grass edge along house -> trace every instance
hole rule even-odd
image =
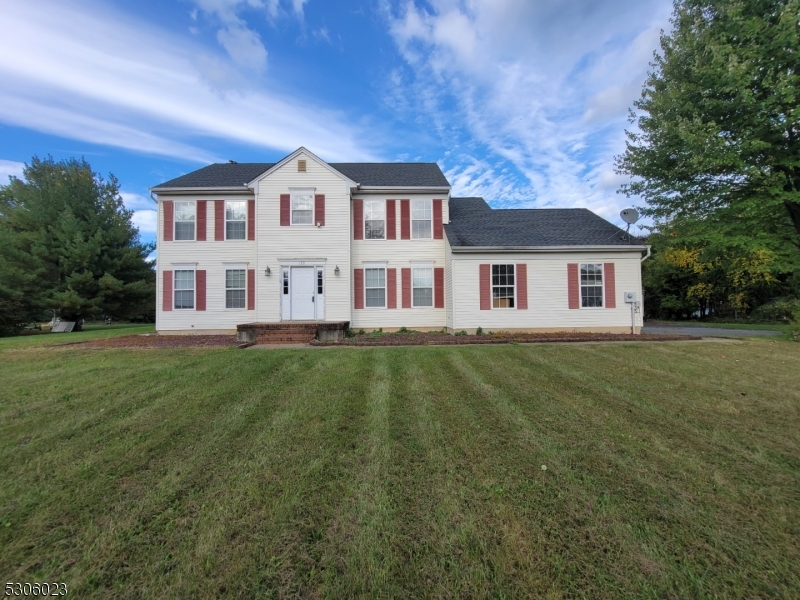
[[[450,197],[450,184],[436,163],[327,163],[302,147],[277,163],[237,163],[213,164],[151,188],[158,203],[157,331],[164,333],[231,333],[245,325],[267,329],[294,325],[314,332],[318,329],[400,329],[466,331],[472,334],[476,329],[531,332],[574,331],[627,333],[641,330],[641,314],[629,301],[642,299],[641,264],[648,252],[647,245],[587,209],[493,209],[481,198]]]

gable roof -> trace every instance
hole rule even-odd
[[[643,246],[642,240],[628,235],[621,229],[587,209],[493,209],[481,198],[451,198],[449,204],[450,223],[444,226],[451,247],[472,248],[520,248],[582,246]]]
[[[439,167],[436,163],[326,163],[331,167],[353,181],[367,187],[450,187],[449,183]],[[158,185],[151,189],[188,188],[230,188],[243,187],[273,167],[277,163],[216,163],[202,168]]]

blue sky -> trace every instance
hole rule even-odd
[[[56,157],[84,156],[98,173],[116,175],[143,239],[154,240],[155,212],[147,188],[215,161],[274,162],[302,145],[329,161],[437,161],[455,189],[453,195],[481,195],[497,207],[587,207],[618,224],[618,211],[631,202],[614,192],[624,180],[613,173],[613,157],[623,151],[628,108],[639,95],[661,29],[668,28],[672,2],[665,0],[350,0],[140,0],[136,1],[4,0],[2,9],[4,32],[0,44],[0,178],[21,174],[22,164],[35,155]]]

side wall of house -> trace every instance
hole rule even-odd
[[[245,240],[215,241],[215,200],[251,200],[253,196],[239,195],[222,195],[176,196],[160,195],[158,208],[157,259],[156,330],[160,332],[180,332],[193,333],[235,331],[237,324],[255,321],[255,311],[244,309],[227,309],[225,301],[225,270],[232,264],[245,266],[248,270],[254,268],[256,255],[256,242]],[[206,311],[197,310],[197,302],[194,309],[175,309],[164,312],[164,271],[173,271],[187,265],[206,272]],[[206,200],[206,241],[164,241],[164,201],[193,201]]]
[[[402,293],[402,269],[410,269],[416,266],[430,265],[434,268],[445,268],[445,256],[446,240],[443,234],[441,239],[401,239],[401,200],[442,200],[442,223],[449,223],[448,199],[447,194],[422,194],[395,193],[387,195],[373,194],[356,194],[353,200],[395,200],[395,239],[371,240],[353,240],[351,231],[352,269],[362,269],[371,263],[384,265],[388,269],[395,269],[397,281],[396,288],[396,308],[372,308],[354,309],[355,289],[351,286],[352,327],[370,329],[382,328],[390,330],[405,327],[424,330],[445,328],[446,324],[446,308],[438,308],[432,307],[421,307],[403,308]]]
[[[504,331],[520,330],[557,331],[572,330],[625,333],[631,330],[631,305],[624,302],[623,292],[635,291],[638,299],[642,300],[640,252],[629,252],[605,252],[470,254],[454,253],[452,259],[454,309],[455,317],[454,327],[458,330],[464,329],[471,333],[479,326],[485,330]],[[480,310],[480,264],[519,264],[527,264],[527,287],[528,309],[511,308]],[[616,308],[604,307],[569,309],[568,268],[569,263],[614,263]],[[635,315],[637,334],[642,324],[643,311]]]
[[[351,262],[350,258],[351,219],[350,190],[344,179],[309,155],[302,153],[259,181],[257,189],[257,238],[258,242],[256,279],[257,283],[257,321],[262,322],[277,322],[281,320],[281,264],[290,261],[301,261],[305,259],[324,259],[325,321],[350,321]],[[280,196],[291,192],[291,188],[313,189],[314,195],[325,195],[325,225],[321,227],[310,225],[281,226]],[[298,172],[298,160],[306,160],[306,172]],[[268,277],[264,275],[268,265],[272,274]],[[338,265],[339,275],[333,273]]]

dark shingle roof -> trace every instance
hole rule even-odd
[[[449,187],[449,183],[436,163],[329,163],[330,166],[355,182],[364,186],[399,187]],[[251,181],[272,167],[275,163],[223,163],[213,164],[156,186],[156,188],[189,188],[240,187]]]
[[[444,227],[451,247],[519,247],[641,245],[642,241],[634,237],[628,237],[623,230],[587,209],[493,209],[481,198],[451,198],[449,203],[450,223]]]

